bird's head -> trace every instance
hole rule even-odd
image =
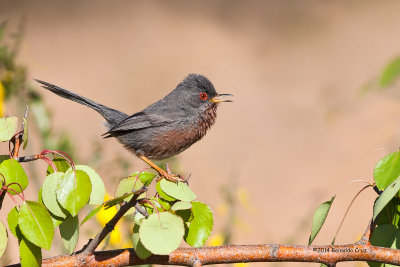
[[[224,99],[224,97],[233,95],[229,94],[218,94],[215,89],[214,86],[209,79],[202,75],[196,74],[190,74],[185,77],[183,81],[179,83],[175,90],[179,98],[183,100],[192,107],[197,109],[204,110],[215,106],[221,102],[232,102],[232,100]]]

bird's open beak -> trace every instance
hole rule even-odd
[[[218,95],[210,99],[210,101],[215,103],[226,102],[233,102],[232,100],[224,99],[222,98],[228,96],[234,96],[231,94],[218,94]]]

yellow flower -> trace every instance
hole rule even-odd
[[[104,227],[113,217],[116,213],[118,209],[114,206],[108,209],[104,209],[104,207],[96,214],[96,218],[100,224]],[[122,229],[120,223],[118,223],[110,234],[109,244],[114,245],[121,244],[123,238],[122,237]],[[105,202],[106,201],[112,198],[109,194],[106,194],[105,198]]]
[[[117,224],[115,228],[110,234],[110,238],[109,243],[112,245],[116,245],[121,244],[122,240],[122,235],[121,228],[119,224]]]
[[[225,239],[223,235],[219,234],[216,234],[212,236],[208,241],[208,245],[211,246],[220,246],[224,244]]]
[[[97,220],[99,221],[102,226],[105,226],[113,217],[116,214],[117,210],[117,209],[114,205],[113,207],[106,209],[103,207],[96,215]],[[109,194],[106,194],[105,198],[105,202],[106,201],[112,198],[111,197]]]

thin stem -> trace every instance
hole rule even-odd
[[[352,205],[356,199],[360,194],[361,193],[367,188],[372,186],[373,185],[369,184],[365,186],[360,190],[357,193],[353,198],[348,207],[346,210],[346,211],[343,217],[339,226],[335,235],[334,239],[336,239],[337,236],[341,228],[348,213]]]
[[[26,162],[34,161],[42,158],[42,155],[40,154],[37,154],[28,156],[15,157],[14,159],[21,163]]]
[[[83,251],[79,255],[84,259],[93,254],[95,250],[98,246],[111,231],[113,230],[115,226],[118,222],[125,214],[130,208],[135,206],[137,202],[138,197],[148,189],[146,187],[142,187],[142,188],[136,191],[133,196],[131,200],[123,205],[121,207],[118,211],[114,216],[96,236],[95,238],[91,240]]]

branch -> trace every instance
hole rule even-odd
[[[400,264],[400,250],[359,244],[318,246],[314,245],[310,246],[304,245],[300,245],[288,246],[276,244],[254,245],[234,245],[215,247],[191,248],[181,248],[176,250],[169,255],[161,256],[157,255],[153,255],[146,259],[140,259],[135,253],[133,249],[125,249],[97,252],[95,252],[89,261],[87,261],[85,266],[97,267],[98,266],[125,266],[147,264],[178,265],[185,266],[198,266],[214,264],[234,263],[243,262],[308,262],[323,263],[329,266],[334,266],[337,262],[352,261],[372,261],[398,265]],[[42,266],[79,266],[82,262],[78,255],[63,255],[43,260]],[[12,267],[20,265],[10,265]]]
[[[85,263],[88,257],[92,256],[95,250],[98,246],[111,231],[114,230],[115,226],[119,220],[123,217],[128,210],[136,205],[138,197],[148,189],[145,187],[140,188],[142,189],[137,190],[129,201],[123,205],[121,207],[118,211],[114,216],[96,236],[94,239],[90,240],[88,244],[79,252],[72,256],[71,257],[75,256],[79,257],[81,262]]]
[[[16,159],[17,161],[22,163],[23,162],[28,162],[40,159],[44,156],[41,154],[36,154],[34,155],[24,156],[18,157],[14,157],[15,161]]]

